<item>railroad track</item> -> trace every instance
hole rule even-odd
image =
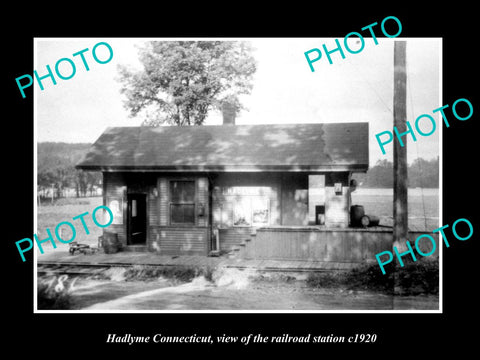
[[[60,275],[64,274],[69,275],[80,275],[87,276],[98,275],[102,273],[113,266],[108,265],[101,265],[91,264],[85,265],[81,264],[55,264],[37,264],[37,275]],[[116,267],[119,265],[113,265]]]

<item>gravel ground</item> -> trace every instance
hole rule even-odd
[[[332,288],[312,288],[307,286],[304,280],[299,280],[286,275],[260,276],[235,269],[226,269],[218,274],[214,274],[211,282],[200,275],[189,282],[180,282],[173,279],[159,278],[151,281],[125,280],[122,273],[125,269],[113,270],[104,279],[80,278],[69,278],[62,282],[70,296],[72,310],[81,310],[97,312],[150,310],[173,311],[195,310],[206,311],[226,310],[231,311],[257,311],[334,310],[438,310],[438,296],[429,295],[409,296],[393,296],[371,291],[348,290],[342,287]],[[41,277],[39,281],[51,279],[53,277]],[[58,286],[58,282],[53,281],[52,287]]]

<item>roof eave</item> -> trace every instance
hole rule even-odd
[[[116,172],[171,172],[175,173],[182,172],[306,172],[310,173],[331,172],[343,172],[347,171],[364,172],[368,171],[368,163],[364,164],[346,164],[324,165],[188,165],[154,166],[122,165],[116,166],[108,165],[85,165],[79,164],[75,168],[89,171]]]

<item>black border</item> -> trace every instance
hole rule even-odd
[[[390,8],[372,7],[359,3],[336,9],[313,3],[295,6],[289,3],[250,6],[246,3],[226,4],[215,6],[206,4],[197,9],[185,4],[177,9],[145,4],[118,3],[113,7],[98,8],[77,6],[69,7],[45,4],[37,8],[20,9],[8,9],[13,21],[3,21],[4,46],[7,50],[2,57],[7,63],[1,75],[7,115],[4,120],[3,158],[5,162],[3,176],[6,221],[4,222],[3,273],[7,285],[3,288],[4,308],[6,313],[4,347],[23,354],[28,349],[54,357],[63,357],[67,354],[89,355],[147,351],[158,356],[168,356],[163,350],[175,348],[177,355],[184,351],[207,351],[212,355],[214,350],[257,351],[263,349],[282,352],[287,346],[297,351],[314,350],[316,355],[325,357],[325,351],[331,350],[338,355],[345,349],[356,354],[387,356],[397,352],[405,356],[417,356],[421,351],[431,355],[460,345],[463,353],[474,347],[476,323],[469,324],[476,309],[475,265],[478,252],[479,221],[477,208],[476,163],[475,135],[478,128],[478,91],[474,91],[474,79],[478,78],[475,6],[457,3],[429,6],[422,9],[401,2]],[[444,295],[444,314],[33,314],[33,255],[23,264],[13,242],[33,235],[33,92],[28,88],[26,100],[21,98],[14,78],[33,71],[33,37],[156,37],[182,36],[285,37],[342,37],[391,14],[399,18],[403,26],[401,37],[443,37],[443,104],[451,104],[459,98],[467,98],[474,106],[474,116],[466,122],[452,120],[450,128],[443,128],[443,224],[451,224],[460,217],[470,219],[475,230],[472,238],[464,242],[453,240],[449,249],[444,247],[443,287]],[[292,335],[321,334],[349,335],[356,333],[376,333],[379,339],[373,344],[244,345],[150,345],[134,346],[105,344],[107,333],[146,335],[160,333],[168,335],[220,335],[224,333],[237,336],[260,333],[268,336],[288,333]]]

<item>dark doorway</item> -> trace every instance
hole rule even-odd
[[[146,194],[128,194],[127,199],[128,197],[128,245],[146,245]]]

